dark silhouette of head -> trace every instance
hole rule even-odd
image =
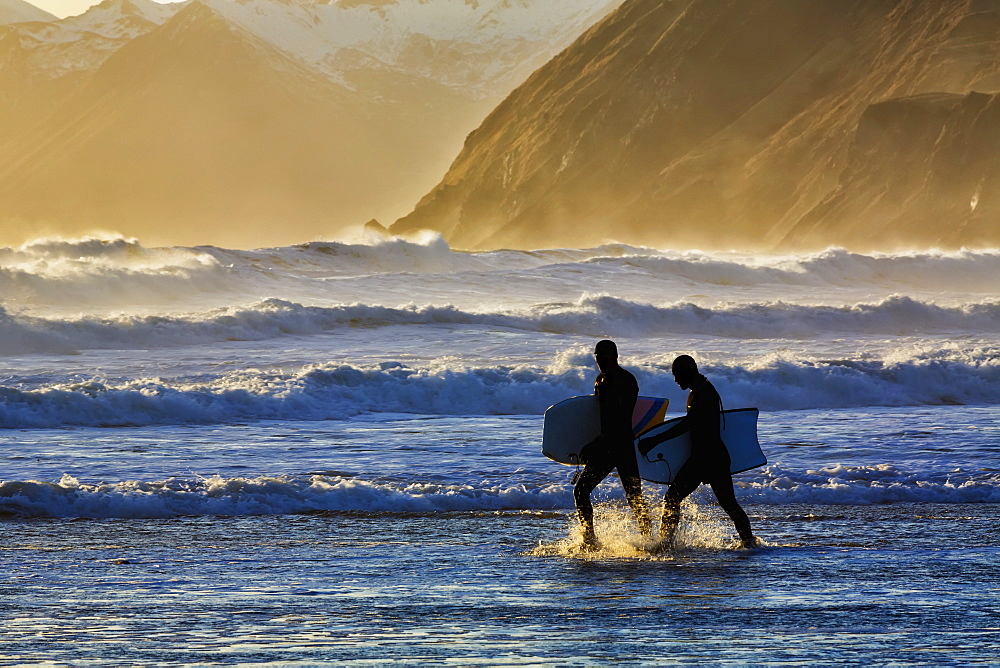
[[[690,355],[680,355],[673,361],[671,369],[673,375],[676,383],[683,389],[689,389],[700,374],[695,360]]]
[[[600,340],[595,347],[594,354],[598,365],[602,372],[613,368],[617,366],[618,352],[616,344],[610,340]]]

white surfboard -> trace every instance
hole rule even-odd
[[[579,456],[580,450],[600,434],[600,410],[596,394],[569,398],[548,408],[544,414],[543,425],[542,454],[557,462],[569,465],[577,465],[581,463]],[[668,399],[639,396],[633,414],[633,432],[637,435],[663,421],[668,403]]]
[[[721,435],[729,453],[732,462],[730,472],[734,474],[764,465],[768,462],[760,447],[757,434],[757,422],[759,411],[755,408],[725,410],[720,421]],[[640,475],[645,480],[664,484],[672,482],[677,473],[689,457],[691,448],[690,433],[686,433],[659,444],[644,456],[638,450],[638,437],[636,441],[636,452]],[[650,428],[642,437],[651,437],[668,430],[684,418],[676,418]]]

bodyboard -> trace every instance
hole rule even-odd
[[[581,463],[579,456],[581,449],[600,434],[600,410],[596,394],[569,398],[552,406],[545,411],[543,421],[542,454],[555,461],[569,465],[577,465]],[[638,435],[662,423],[667,411],[668,399],[639,396],[633,412],[633,432]]]
[[[730,472],[734,474],[764,465],[768,462],[761,449],[757,434],[757,423],[759,412],[756,408],[724,410],[720,419],[721,436],[731,457]],[[636,453],[640,476],[647,481],[661,483],[670,483],[687,460],[691,450],[690,433],[686,433],[659,444],[644,456],[636,448]],[[654,426],[641,436],[650,437],[668,430],[685,418],[676,418]]]

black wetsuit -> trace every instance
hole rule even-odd
[[[600,403],[601,435],[584,447],[582,454],[586,465],[574,489],[574,497],[578,513],[584,529],[584,541],[594,542],[593,513],[590,494],[613,470],[617,469],[627,499],[637,517],[641,531],[647,535],[650,530],[650,522],[641,491],[641,482],[635,457],[632,417],[638,394],[638,384],[633,374],[618,365],[599,375],[595,383],[595,392]]]
[[[712,488],[717,500],[733,521],[744,544],[752,545],[754,541],[749,519],[736,500],[730,469],[731,459],[720,434],[721,398],[712,384],[700,373],[692,383],[687,405],[687,415],[678,425],[656,437],[640,441],[639,448],[644,454],[658,443],[675,437],[686,432],[690,432],[691,454],[670,485],[664,499],[664,510],[661,522],[661,540],[667,543],[672,541],[679,520],[681,501],[694,491],[701,483],[708,483]]]

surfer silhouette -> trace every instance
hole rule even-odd
[[[601,372],[594,383],[600,409],[601,434],[582,449],[581,456],[585,466],[574,487],[574,498],[578,515],[582,525],[584,547],[594,548],[598,545],[593,522],[593,510],[590,493],[616,468],[628,502],[636,516],[641,533],[648,536],[651,532],[651,523],[641,491],[641,481],[635,456],[632,416],[638,395],[638,383],[633,375],[618,364],[618,352],[616,344],[608,339],[597,342],[594,353],[596,362]]]
[[[730,457],[720,433],[721,398],[711,382],[699,372],[695,360],[687,355],[680,355],[673,361],[672,370],[676,383],[682,388],[691,390],[687,401],[687,415],[676,426],[657,436],[641,439],[637,445],[643,455],[660,443],[690,431],[691,453],[666,491],[660,530],[660,539],[662,547],[668,547],[672,544],[680,516],[680,503],[703,482],[710,485],[719,503],[735,524],[743,547],[754,547],[756,543],[748,516],[736,500],[730,467]]]

